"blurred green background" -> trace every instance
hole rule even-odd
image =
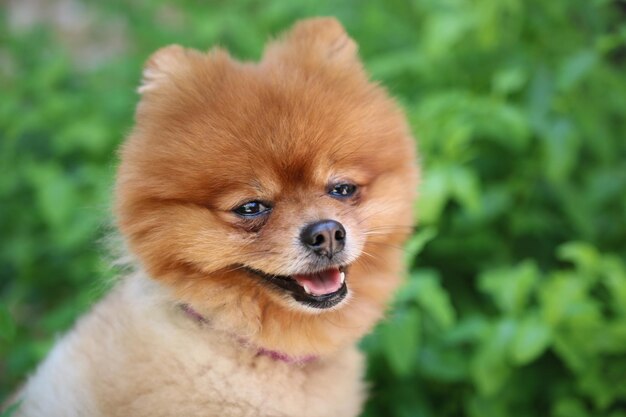
[[[103,239],[111,232],[109,203],[116,162],[115,150],[130,129],[142,64],[151,52],[171,42],[202,49],[221,43],[241,59],[258,59],[265,41],[303,16],[337,15],[360,46],[360,52],[373,78],[387,86],[404,105],[419,143],[425,173],[417,212],[420,224],[406,251],[411,272],[385,323],[364,340],[371,394],[364,416],[579,417],[626,417],[626,2],[614,0],[535,0],[225,1],[145,1],[16,0],[2,3],[0,17],[0,400],[19,384],[45,354],[53,342],[101,294],[114,274]]]

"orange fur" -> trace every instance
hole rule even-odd
[[[401,273],[401,253],[396,248],[410,232],[416,176],[413,142],[401,111],[382,89],[369,81],[356,55],[356,46],[334,19],[313,19],[298,24],[291,32],[268,46],[260,64],[239,63],[217,48],[205,54],[173,46],[158,51],[148,62],[147,70],[151,75],[137,112],[137,126],[123,149],[117,189],[117,211],[120,227],[151,276],[176,288],[178,296],[215,321],[248,336],[258,345],[295,354],[325,354],[362,336],[380,317]],[[329,217],[352,227],[353,239],[366,241],[363,254],[350,270],[349,281],[352,297],[343,308],[313,316],[277,301],[266,287],[241,271],[229,271],[234,264],[245,263],[271,273],[284,274],[295,255],[291,235],[306,222]],[[242,229],[229,212],[237,202],[252,197],[273,201],[276,206],[267,224],[254,234]],[[365,191],[359,203],[351,207],[323,195],[327,183],[333,176],[354,178]]]

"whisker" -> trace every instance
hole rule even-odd
[[[246,268],[246,266],[242,264],[239,265],[234,267],[230,269],[221,272],[225,273],[229,273]]]
[[[371,258],[376,259],[376,257],[370,253],[364,250],[362,250],[361,253],[362,254]]]
[[[387,210],[385,209],[381,209],[381,210],[371,213],[370,213],[366,216],[360,219],[357,223],[359,225],[368,220],[372,217],[380,214]]]
[[[391,244],[385,242],[369,241],[368,240],[367,244],[374,245],[378,245],[387,247],[402,251],[403,252],[407,252],[406,248],[397,245]]]
[[[375,226],[368,229],[368,230],[372,231],[377,230],[413,230],[416,228],[410,225],[381,225],[379,226]]]
[[[385,232],[369,232],[367,231],[363,233],[363,235],[368,236],[378,236],[380,235],[387,236],[391,233]]]
[[[365,261],[369,262],[372,261],[378,261],[383,259],[379,256],[374,255],[364,250],[363,249],[361,253],[367,257],[362,259]]]

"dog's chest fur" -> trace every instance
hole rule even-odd
[[[362,358],[355,348],[349,348],[334,355],[303,364],[287,363],[261,355],[239,345],[232,337],[218,336],[176,309],[160,287],[140,275],[136,275],[123,282],[80,321],[74,330],[64,337],[34,375],[22,395],[23,401],[18,416],[199,416],[296,416],[300,417],[355,416],[359,413],[364,396],[361,382]]]

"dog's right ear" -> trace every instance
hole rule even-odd
[[[180,68],[186,58],[186,49],[178,45],[172,45],[162,48],[153,53],[144,65],[141,84],[137,91],[141,94],[154,90],[174,72]]]
[[[184,48],[179,45],[169,45],[158,50],[151,55],[144,66],[141,84],[137,91],[141,94],[151,91],[155,89],[174,74],[184,68],[192,56],[200,53],[190,49]]]
[[[219,48],[214,48],[204,53],[191,48],[185,48],[179,45],[174,44],[160,49],[151,55],[144,66],[141,83],[138,92],[144,94],[158,89],[165,84],[186,73],[193,72],[195,67],[197,72],[201,73],[205,76],[210,73],[207,69],[211,68],[214,70],[227,66],[233,62],[229,55],[226,51]]]

